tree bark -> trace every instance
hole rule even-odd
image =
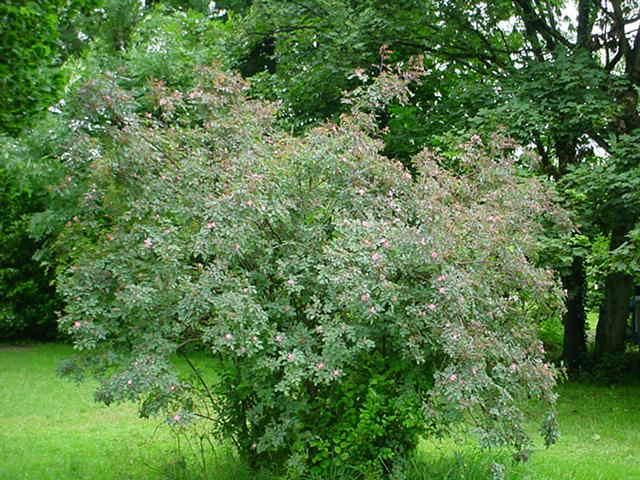
[[[625,348],[625,342],[630,299],[633,294],[633,278],[625,273],[619,272],[612,272],[605,278],[605,294],[599,317],[596,334],[596,358],[608,354],[624,353]],[[626,229],[620,227],[615,229],[612,234],[610,249],[613,250],[621,245],[625,241]]]
[[[584,267],[584,258],[575,256],[568,272],[560,278],[567,293],[565,305],[566,309],[563,319],[564,328],[563,347],[563,359],[570,373],[576,373],[584,360],[586,352],[586,316],[585,307],[586,285],[586,275]],[[578,163],[577,150],[577,138],[572,135],[555,138],[555,148],[558,161],[556,176],[557,180],[566,174],[569,167]]]
[[[586,278],[584,266],[584,261],[582,257],[574,257],[570,270],[566,275],[562,276],[562,283],[567,293],[566,310],[563,320],[564,325],[563,358],[569,372],[574,373],[578,371],[583,362],[587,350],[586,345],[586,335],[585,286]]]

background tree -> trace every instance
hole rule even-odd
[[[47,271],[32,255],[43,245],[29,236],[30,213],[46,209],[47,188],[52,179],[53,166],[49,163],[34,165],[31,158],[38,157],[43,145],[36,142],[28,143],[11,138],[0,138],[0,240],[3,246],[0,250],[0,295],[2,302],[0,309],[0,339],[22,337],[49,339],[57,337],[56,312],[62,307],[55,294],[52,271]],[[40,130],[38,134],[44,136],[44,131]]]
[[[616,150],[614,146],[629,136],[635,136],[638,128],[638,64],[640,57],[640,35],[637,28],[639,9],[636,3],[619,1],[598,3],[585,0],[577,3],[577,17],[564,24],[558,5],[524,1],[513,2],[527,40],[529,69],[543,69],[548,89],[540,95],[531,96],[528,88],[537,88],[536,77],[518,83],[517,99],[527,101],[533,106],[526,111],[545,115],[547,126],[532,138],[546,164],[552,159],[556,178],[566,175],[573,167],[590,170],[603,160],[594,154],[594,144],[611,157],[605,169],[624,170],[632,179],[635,152]],[[624,351],[625,329],[633,278],[621,271],[610,271],[605,281],[604,304],[600,311],[596,349],[598,355]],[[603,233],[610,238],[610,247],[613,251],[626,241],[629,230],[638,220],[638,210],[633,201],[607,212],[606,218],[589,216],[582,221],[597,223]],[[565,353],[583,351],[585,346],[570,331],[583,336],[583,314],[580,307],[570,304],[565,322],[568,344]],[[583,282],[578,281],[584,269],[578,256],[571,264],[571,274],[565,278],[570,300],[582,298]],[[620,189],[618,178],[610,174],[607,198]],[[581,187],[589,191],[599,183],[592,177],[582,176]],[[571,364],[576,359],[566,358]],[[589,72],[580,76],[579,71]],[[553,74],[562,71],[562,75]]]
[[[43,110],[57,101],[57,93],[63,82],[63,75],[59,68],[60,53],[59,49],[58,14],[62,9],[63,1],[15,1],[9,0],[0,4],[0,100],[2,107],[0,114],[0,129],[6,132],[15,133],[25,126],[34,114]]]
[[[26,337],[50,340],[57,335],[55,319],[60,303],[54,292],[53,272],[34,257],[42,246],[42,242],[34,240],[30,234],[30,216],[47,206],[49,184],[55,180],[57,142],[60,138],[59,123],[52,119],[62,106],[59,100],[71,70],[63,68],[63,61],[79,51],[86,44],[76,23],[84,15],[90,15],[97,2],[90,0],[67,1],[7,1],[0,4],[0,100],[3,106],[0,113],[0,242],[3,246],[0,256],[0,294],[4,300],[0,317],[0,338]]]

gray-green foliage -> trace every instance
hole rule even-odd
[[[403,166],[378,154],[382,146],[372,112],[393,98],[408,99],[407,85],[419,74],[394,75],[388,72],[350,97],[353,112],[339,124],[325,124],[296,139],[274,128],[273,106],[246,98],[247,83],[215,68],[202,68],[192,87],[181,91],[157,82],[148,92],[149,114],[137,114],[132,98],[109,78],[98,78],[77,90],[85,122],[76,125],[64,163],[70,177],[56,188],[76,212],[54,242],[67,257],[57,281],[67,304],[60,328],[71,335],[81,355],[74,367],[96,372],[102,381],[97,397],[108,403],[130,399],[142,400],[142,414],[163,413],[175,428],[208,421],[213,434],[231,439],[253,467],[286,470],[291,476],[348,469],[350,476],[375,477],[396,471],[421,436],[472,417],[485,445],[509,445],[521,452],[530,446],[517,401],[533,396],[552,406],[555,371],[543,361],[534,323],[555,311],[560,297],[550,272],[534,267],[541,218],[553,210],[543,184],[515,175],[512,143],[497,137],[485,146],[477,137],[460,149],[457,173],[448,172],[438,158],[425,151],[414,159],[420,173],[416,180]],[[170,356],[195,346],[206,351],[217,374],[189,381],[174,370]],[[547,443],[556,439],[552,413],[542,425]],[[92,99],[119,99],[108,106]]]
[[[40,251],[40,257],[54,266],[67,264],[66,249],[80,247],[58,241],[55,248],[52,241],[69,221],[73,222],[78,213],[78,193],[87,188],[85,175],[93,160],[100,156],[105,147],[100,141],[101,135],[125,124],[136,113],[152,116],[171,116],[170,101],[160,108],[157,95],[161,92],[165,95],[171,88],[192,88],[198,76],[197,70],[213,61],[219,39],[225,34],[221,24],[194,12],[186,13],[171,10],[159,5],[149,11],[131,34],[131,44],[127,51],[119,53],[105,51],[100,43],[94,43],[82,58],[68,61],[66,67],[70,81],[66,88],[66,94],[49,116],[49,129],[44,122],[41,142],[49,147],[47,156],[61,159],[69,175],[59,172],[59,183],[48,200],[50,208],[36,215],[32,224],[32,233],[38,240],[47,242],[48,247]],[[119,204],[115,194],[114,205]]]

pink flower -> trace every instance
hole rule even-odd
[[[278,343],[282,343],[284,338],[283,339],[283,335],[279,334],[278,333],[275,337],[275,341]]]
[[[385,248],[390,248],[391,244],[386,238],[383,238],[379,240],[379,244],[383,246]]]
[[[438,258],[438,253],[434,251],[434,252],[431,253],[431,258],[435,260],[436,259]]]
[[[370,296],[369,293],[363,293],[360,298],[362,302],[366,303],[367,302],[370,300]]]
[[[432,303],[428,305],[429,310],[433,311],[437,308],[435,304]]]
[[[291,279],[290,279],[285,283],[290,286],[294,286],[295,284],[295,280]]]
[[[321,370],[325,368],[325,364],[322,362],[320,362],[316,364],[316,368],[319,370]]]
[[[133,382],[130,378],[127,382],[127,385],[131,386]]]
[[[153,246],[153,242],[150,238],[146,238],[143,243],[146,248],[152,248]]]
[[[382,257],[378,252],[374,252],[371,256],[371,258],[374,262],[378,262],[380,261]]]
[[[513,372],[515,372],[517,369],[518,368],[516,363],[512,363],[510,366],[510,370]]]
[[[290,361],[290,362],[295,360],[295,358],[296,358],[294,353],[288,353],[287,356],[287,360]]]
[[[81,327],[82,323],[79,321],[75,321],[73,324],[73,328],[77,329]]]
[[[210,230],[216,228],[217,224],[215,222],[211,221],[206,224],[206,228]]]
[[[439,282],[443,282],[446,278],[446,276],[445,275],[441,275],[437,277],[437,281]]]
[[[444,294],[446,290],[444,287],[440,287],[439,289],[438,287],[438,291],[440,294]]]
[[[225,340],[229,341],[233,340],[234,337],[233,336],[231,333],[228,333],[224,335]]]
[[[457,379],[458,378],[456,374],[454,373],[455,374],[451,374],[448,378],[450,382],[455,382]]]
[[[338,369],[335,369],[331,372],[331,376],[335,378],[336,378],[342,375],[342,371]]]
[[[174,415],[173,418],[174,422],[180,422],[182,417],[178,414]]]

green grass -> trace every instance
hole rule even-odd
[[[146,420],[137,418],[135,405],[104,406],[92,402],[94,383],[77,384],[55,377],[56,363],[72,352],[69,346],[48,344],[19,347],[0,346],[0,480],[10,480],[153,479],[180,480],[212,479],[221,480],[249,480],[254,478],[225,448],[208,449],[206,473],[197,462],[198,445],[182,443],[179,455],[175,437],[160,419]],[[560,442],[548,450],[538,448],[527,465],[510,467],[508,478],[514,480],[640,480],[640,385],[608,387],[580,384],[568,384],[560,387],[559,411],[562,435]],[[487,453],[473,446],[469,439],[449,439],[423,442],[413,462],[411,480],[443,479],[458,480],[485,480],[492,461],[507,459],[502,452]]]
[[[575,384],[569,384],[560,388],[559,416],[562,435],[559,443],[538,455],[534,455],[529,466],[532,473],[529,478],[537,480],[640,480],[640,385],[611,387]]]
[[[0,347],[0,479],[14,480],[27,479],[114,479],[149,478],[148,466],[154,464],[173,442],[165,429],[157,428],[159,422],[137,419],[134,405],[122,405],[108,408],[93,401],[94,384],[90,382],[78,384],[58,378],[55,373],[58,362],[72,351],[66,345],[38,345],[30,347]]]

